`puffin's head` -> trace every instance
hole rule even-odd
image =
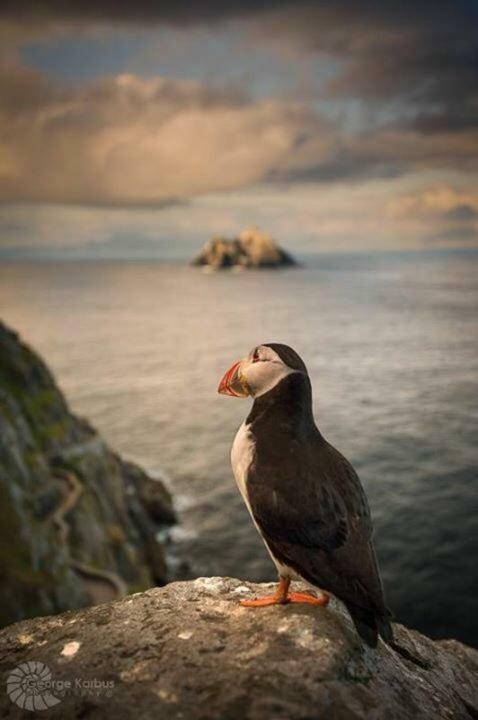
[[[267,392],[277,385],[287,375],[298,372],[307,375],[307,370],[304,363],[300,357],[293,349],[286,345],[275,343],[266,343],[255,347],[246,357],[233,364],[223,377],[218,388],[218,393],[243,398],[250,396],[257,397]]]

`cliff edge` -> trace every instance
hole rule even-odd
[[[188,582],[178,582],[129,597],[124,600],[53,617],[28,620],[4,629],[0,634],[0,669],[3,681],[0,703],[3,718],[26,717],[24,708],[49,710],[43,714],[49,718],[130,719],[225,720],[405,720],[450,718],[467,720],[478,717],[478,653],[454,640],[435,641],[395,624],[396,640],[420,660],[420,665],[403,659],[381,641],[376,651],[362,646],[345,612],[334,599],[328,608],[294,605],[252,609],[239,606],[239,599],[269,591],[269,587],[226,578],[201,578]]]
[[[0,625],[36,615],[49,614],[115,599],[129,593],[167,582],[167,570],[163,548],[157,540],[157,531],[175,522],[175,515],[170,494],[162,482],[149,476],[135,464],[125,461],[112,451],[89,423],[71,412],[49,369],[35,352],[22,342],[16,333],[0,323]]]

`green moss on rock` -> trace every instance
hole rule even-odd
[[[125,583],[128,590],[143,589],[166,581],[167,570],[162,547],[156,541],[157,529],[175,521],[170,495],[161,483],[150,478],[138,467],[125,462],[109,448],[88,423],[72,414],[51,373],[41,359],[10,330],[0,322],[0,622],[5,623],[31,616],[80,607],[94,600],[74,566],[74,560],[118,578],[118,587]],[[154,485],[153,501],[147,504],[152,492],[142,492],[149,482]]]

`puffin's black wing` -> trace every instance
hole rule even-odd
[[[270,494],[267,485],[248,483],[251,507],[256,520],[268,539],[314,549],[319,549],[330,552],[342,546],[349,535],[349,528],[346,507],[341,497],[330,486],[305,483],[295,491],[301,496],[288,497],[288,493],[274,489]]]
[[[370,644],[376,644],[377,631],[392,638],[375,554],[371,540],[372,526],[367,500],[359,479],[350,463],[336,450],[319,436],[303,442],[294,441],[285,455],[279,446],[274,452],[275,458],[259,453],[248,474],[247,487],[252,513],[273,555],[282,563],[292,568],[307,581],[333,593],[346,604],[362,637]]]
[[[273,539],[328,551],[334,550],[342,546],[350,535],[351,529],[359,523],[361,531],[370,536],[372,529],[369,509],[363,489],[353,467],[334,448],[323,441],[315,450],[314,457],[302,450],[290,455],[287,462],[274,463],[274,467],[267,469],[254,465],[248,478],[249,497],[254,515],[263,530]],[[268,477],[264,483],[266,473]]]

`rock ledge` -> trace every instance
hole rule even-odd
[[[269,587],[227,578],[202,578],[188,582],[179,582],[134,595],[116,602],[46,618],[31,619],[8,627],[0,633],[0,663],[4,683],[14,669],[29,661],[41,663],[51,672],[51,694],[47,696],[49,718],[129,719],[236,720],[281,720],[354,719],[477,718],[478,652],[452,640],[436,642],[396,624],[396,639],[404,647],[427,662],[427,670],[403,659],[381,642],[376,651],[362,647],[345,613],[334,600],[327,609],[295,605],[250,610],[237,604],[240,598],[269,591]],[[25,718],[21,694],[14,703],[3,691],[0,703],[3,718]]]

